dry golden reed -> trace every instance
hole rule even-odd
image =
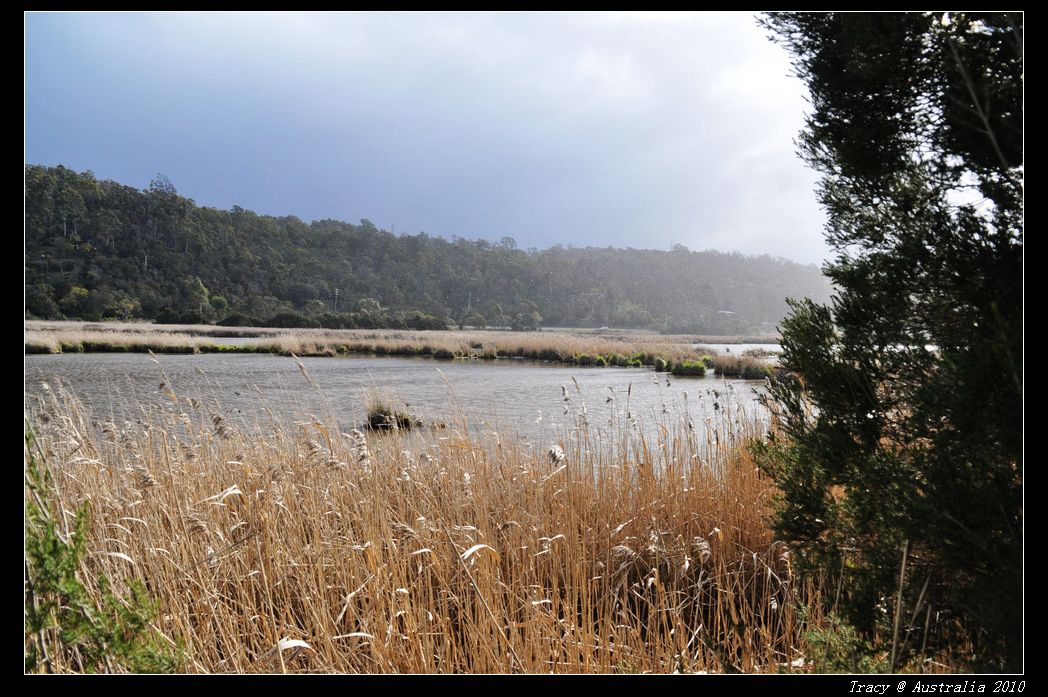
[[[771,489],[743,446],[746,426],[698,439],[683,420],[669,418],[649,436],[625,423],[616,437],[593,442],[584,428],[534,450],[512,442],[475,440],[463,429],[343,433],[329,421],[311,417],[251,431],[171,392],[169,406],[123,420],[98,422],[58,387],[28,406],[38,454],[53,475],[49,495],[58,510],[73,512],[86,500],[92,505],[81,579],[109,578],[115,592],[126,592],[132,578],[142,581],[159,606],[153,629],[182,652],[182,671],[198,673],[267,672],[411,673],[774,672],[804,666],[802,604],[818,605],[814,592],[794,578],[788,552],[764,524]],[[74,655],[51,646],[54,670],[77,671]]]
[[[639,355],[657,356],[671,362],[697,359],[709,352],[695,347],[697,337],[686,335],[663,335],[628,332],[543,331],[521,332],[485,330],[466,331],[283,329],[235,328],[236,333],[248,339],[240,342],[263,350],[302,356],[331,356],[346,352],[410,355],[433,355],[440,351],[459,356],[537,357],[550,360],[571,362],[574,356],[604,356],[610,364],[612,357],[630,358]],[[25,322],[25,343],[28,350],[38,353],[67,351],[94,344],[101,348],[122,350],[165,349],[206,350],[223,344],[223,338],[215,334],[225,328],[201,325],[159,325],[124,323],[47,322],[34,320]]]

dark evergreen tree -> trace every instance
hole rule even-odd
[[[856,627],[872,634],[886,609],[892,614],[904,546],[909,548],[904,621],[939,617],[938,631],[962,625],[976,648],[975,668],[1022,669],[1023,569],[1022,451],[1023,51],[1021,14],[842,14],[774,13],[763,21],[792,55],[795,70],[809,87],[812,110],[799,143],[802,157],[823,176],[818,193],[828,216],[826,234],[837,255],[825,270],[838,289],[830,306],[799,301],[783,324],[783,363],[793,376],[774,383],[772,393],[783,427],[761,459],[782,490],[775,525],[811,564],[842,578],[842,601]],[[910,634],[909,648],[920,646],[923,626]]]

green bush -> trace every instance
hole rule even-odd
[[[216,323],[220,326],[233,327],[244,327],[259,326],[260,322],[256,318],[238,313],[234,313],[229,315]]]
[[[877,652],[870,643],[852,626],[838,616],[831,614],[827,619],[829,624],[812,625],[805,635],[810,648],[808,657],[815,672],[822,673],[836,673],[867,674],[888,672],[889,653],[885,651]]]
[[[72,533],[66,541],[59,533],[57,522],[62,514],[50,497],[50,474],[44,465],[37,462],[32,431],[25,433],[25,454],[26,458],[24,627],[25,635],[24,668],[26,672],[51,672],[55,660],[86,674],[118,667],[137,673],[173,673],[180,668],[180,652],[162,641],[149,626],[156,609],[140,581],[130,582],[130,596],[122,597],[113,594],[106,576],[99,576],[97,583],[98,602],[77,573],[86,550],[86,531],[89,519],[89,505],[85,502],[77,511]]]
[[[705,375],[706,369],[704,363],[697,361],[681,361],[673,364],[671,371],[674,376],[692,376],[701,377]]]
[[[297,312],[284,312],[271,317],[265,322],[265,326],[280,328],[318,328],[320,325],[318,321],[314,319]]]
[[[324,313],[318,316],[317,320],[322,327],[329,329],[353,329],[358,326],[353,316],[349,313]]]

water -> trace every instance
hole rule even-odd
[[[380,391],[394,408],[406,411],[428,424],[466,419],[475,432],[511,436],[548,443],[583,424],[598,431],[629,419],[649,434],[677,418],[692,422],[695,429],[707,428],[710,420],[744,420],[764,412],[756,400],[761,381],[725,380],[717,377],[679,378],[641,368],[582,368],[509,360],[487,361],[443,361],[421,358],[363,356],[301,359],[308,379],[293,358],[264,354],[161,355],[155,360],[146,354],[58,354],[25,357],[25,392],[30,397],[42,393],[43,383],[68,385],[96,419],[121,419],[139,416],[153,405],[172,410],[168,386],[181,398],[194,398],[243,425],[265,425],[272,417],[282,422],[310,415],[334,419],[344,431],[363,423],[369,391]]]
[[[703,344],[693,344],[695,348],[704,347],[702,348],[710,349],[722,354],[743,355],[745,351],[754,349],[776,353],[781,353],[781,345],[772,343],[760,344],[729,344],[705,343]]]

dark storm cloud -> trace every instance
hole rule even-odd
[[[794,156],[792,139],[801,127],[804,104],[800,82],[789,77],[786,54],[770,43],[748,14],[248,14],[28,14],[26,20],[26,161],[64,165],[141,187],[163,171],[183,193],[203,204],[317,218],[367,219],[399,231],[495,239],[512,235],[522,247],[562,244],[667,248],[672,245],[778,255],[812,263],[824,258],[820,217],[812,191],[814,178]]]

